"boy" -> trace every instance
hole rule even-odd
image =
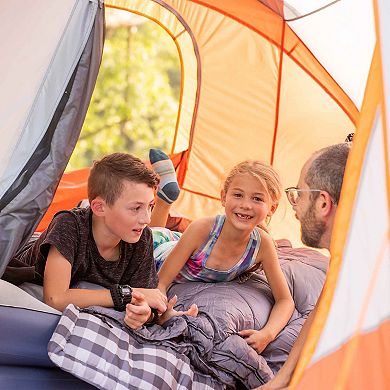
[[[139,159],[124,153],[113,153],[94,163],[88,181],[88,197],[91,206],[85,209],[79,208],[57,213],[48,227],[36,241],[17,254],[16,259],[26,264],[34,265],[38,274],[44,275],[44,302],[61,311],[71,302],[82,308],[94,305],[114,307],[118,310],[126,310],[125,322],[132,328],[137,328],[154,317],[151,307],[161,313],[167,309],[167,299],[157,288],[157,277],[153,252],[153,244],[151,230],[147,226],[151,220],[151,211],[154,204],[154,191],[159,182],[158,176]],[[107,289],[81,289],[73,287],[79,282],[87,282],[100,285]]]

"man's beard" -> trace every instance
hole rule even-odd
[[[310,247],[317,248],[321,248],[320,242],[326,230],[326,226],[325,222],[316,220],[315,211],[315,202],[312,202],[309,208],[304,215],[300,221],[301,223],[301,234],[302,242],[306,245]]]

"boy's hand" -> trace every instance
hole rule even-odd
[[[133,291],[139,292],[143,295],[145,300],[147,303],[151,308],[155,308],[160,313],[164,313],[166,310],[168,301],[166,295],[163,294],[159,289],[133,288]]]
[[[126,325],[133,329],[138,329],[148,320],[151,315],[151,310],[143,295],[137,291],[133,291],[132,298],[132,303],[126,304],[126,312],[125,316],[124,321]]]
[[[250,345],[254,350],[255,348],[256,352],[260,354],[273,339],[271,335],[267,331],[263,329],[259,330],[247,329],[249,330],[243,330],[239,332],[239,335],[244,338],[248,345]]]

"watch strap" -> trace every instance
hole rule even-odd
[[[122,301],[125,307],[129,303],[131,303],[132,299],[132,291],[133,291],[130,285],[119,285],[119,287],[118,287],[120,295],[122,299]],[[123,289],[125,288],[130,291],[130,294],[126,295],[123,294]]]
[[[126,309],[126,305],[129,301],[124,299],[121,294],[120,291],[120,286],[119,284],[115,284],[110,287],[110,291],[115,310],[119,311],[123,311]],[[130,301],[131,303],[131,298],[130,296]]]

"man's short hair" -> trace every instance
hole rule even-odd
[[[314,160],[313,160],[306,174],[305,181],[310,188],[322,190],[328,192],[336,204],[338,204],[344,175],[345,168],[351,145],[350,143],[347,142],[326,147],[314,153]],[[317,193],[310,194],[315,198],[320,195]]]
[[[154,171],[150,169],[138,158],[126,153],[114,153],[104,157],[100,160],[95,160],[91,169],[88,181],[88,197],[90,202],[99,196],[103,198],[108,205],[113,205],[117,199],[121,196],[125,180],[136,183],[145,184],[151,188],[156,188],[159,182],[159,178]]]

